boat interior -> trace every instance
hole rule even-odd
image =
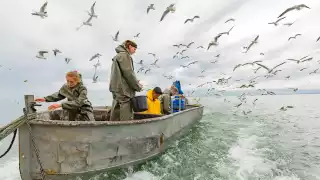
[[[109,121],[110,117],[110,113],[111,107],[107,106],[97,106],[95,107],[94,108],[94,116],[96,121]],[[48,112],[49,114],[49,119],[52,120],[57,120],[68,121],[68,112],[67,112],[63,110],[56,110]],[[149,114],[136,112],[134,114],[134,120],[137,120],[146,119],[164,116],[166,115]],[[186,108],[187,109],[194,107],[195,106],[189,105],[187,105]],[[77,118],[80,122],[80,118],[78,116],[76,119],[77,122]]]

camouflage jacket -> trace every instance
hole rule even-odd
[[[68,101],[64,102],[61,104],[63,109],[68,110],[78,110],[83,107],[92,107],[92,105],[90,101],[88,100],[87,95],[87,88],[81,83],[79,83],[79,84],[72,88],[69,88],[66,83],[61,87],[59,91],[51,95],[45,97],[47,103],[48,102],[56,102],[65,99],[66,97]]]

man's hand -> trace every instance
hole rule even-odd
[[[49,112],[50,110],[54,110],[61,107],[61,104],[53,104],[49,106],[48,108]]]

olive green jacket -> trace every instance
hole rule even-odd
[[[79,84],[72,88],[69,88],[66,83],[61,87],[59,91],[51,95],[45,97],[46,102],[56,102],[65,99],[66,97],[68,101],[64,102],[61,104],[63,109],[68,110],[80,110],[80,109],[85,107],[89,109],[93,108],[92,107],[92,105],[90,101],[88,100],[87,95],[87,88],[81,83],[79,83]]]
[[[135,92],[140,91],[141,91],[141,87],[140,87],[134,71],[133,62],[133,61],[128,51],[124,46],[123,44],[118,46],[115,50],[118,54],[112,59],[112,63],[110,79],[109,91],[115,94],[119,97],[120,96],[125,96],[129,98],[131,98],[135,96]]]

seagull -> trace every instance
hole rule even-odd
[[[308,68],[303,68],[299,70],[302,71]]]
[[[48,53],[48,51],[39,51],[37,56],[36,57],[40,59],[46,59],[46,57],[42,56],[46,53]]]
[[[234,72],[238,67],[248,65],[254,66],[253,65],[259,62],[263,62],[261,61],[256,61],[252,62],[241,64],[236,65],[233,70]]]
[[[277,21],[268,23],[269,24],[274,24],[276,26],[279,24],[277,23],[284,19],[287,17],[281,17],[283,18],[279,18]]]
[[[157,55],[153,53],[147,53],[153,56],[154,57]]]
[[[320,68],[316,69],[308,74],[311,74],[309,75],[313,74],[317,73],[317,72],[319,69]]]
[[[296,35],[288,38],[288,42],[290,39],[296,39],[297,36],[301,36],[301,34],[296,34]]]
[[[161,16],[160,23],[162,21],[169,12],[174,13],[176,9],[175,6],[175,4],[170,4],[163,13],[162,18]]]
[[[260,55],[264,55],[264,53],[260,53]]]
[[[221,33],[220,32],[221,36],[223,34],[227,34],[228,36],[230,32],[234,27],[233,25],[233,27],[229,29],[229,31]]]
[[[284,106],[280,108],[280,110],[285,111],[289,108],[293,108],[293,106]]]
[[[94,8],[96,3],[95,1],[91,7],[90,11],[91,12],[87,11],[89,16],[91,16],[97,18],[97,16],[94,11]]]
[[[111,38],[115,41],[118,41],[119,31],[119,29],[115,35],[116,36]]]
[[[278,67],[286,63],[287,62],[283,62],[277,65],[272,68],[268,68],[268,67],[259,63],[255,63],[268,71],[268,73],[272,73],[273,71],[274,70]]]
[[[140,34],[141,33],[137,33],[134,37],[134,38],[138,38]]]
[[[150,4],[147,9],[147,15],[151,9],[154,10],[155,10],[154,5],[155,4]]]
[[[195,49],[204,48],[203,46],[199,46]],[[320,37],[319,36],[319,38],[320,38]]]
[[[293,10],[298,10],[298,11],[302,9],[303,8],[305,8],[312,9],[304,4],[298,4],[300,5],[296,5],[291,7],[287,9],[277,17],[279,18],[285,14]]]
[[[71,60],[71,58],[65,58],[65,62],[68,64]]]
[[[317,43],[320,39],[320,36],[319,36],[316,41]]]
[[[48,15],[46,9],[48,2],[45,2],[40,9],[40,11],[38,12],[34,11],[34,12],[30,14],[34,15],[39,16],[43,19],[44,17],[48,17]]]
[[[257,43],[259,42],[257,40],[259,39],[259,35],[257,35],[254,40],[254,42],[253,40],[247,48],[246,46],[246,50],[245,53],[247,53],[252,46]]]
[[[218,44],[218,40],[223,34],[222,35],[221,33],[217,35],[214,39],[214,40],[209,43],[208,46],[207,50],[209,50],[210,47],[214,45],[215,46],[219,45]]]
[[[194,20],[194,19],[199,18],[201,18],[197,15],[195,16],[194,17],[190,19],[186,19],[184,23],[185,24],[190,21],[191,22],[195,21]]]
[[[92,23],[89,21],[91,21],[93,16],[90,16],[89,19],[81,24],[80,27],[79,26],[76,30],[78,31],[83,25],[92,26]]]
[[[101,54],[97,53],[91,57],[89,61],[91,61],[95,59],[101,57],[99,56],[103,56]]]
[[[231,18],[226,21],[224,22],[226,23],[230,21],[235,21],[235,19]]]
[[[286,60],[292,61],[296,61],[297,63],[298,64],[302,62],[309,61],[313,59],[312,57],[307,59],[304,59],[310,56],[305,56],[299,59],[300,60],[292,59],[288,59]]]
[[[55,50],[51,50],[53,51],[55,56],[58,54],[56,53],[61,53],[61,51],[57,49],[53,49]]]

